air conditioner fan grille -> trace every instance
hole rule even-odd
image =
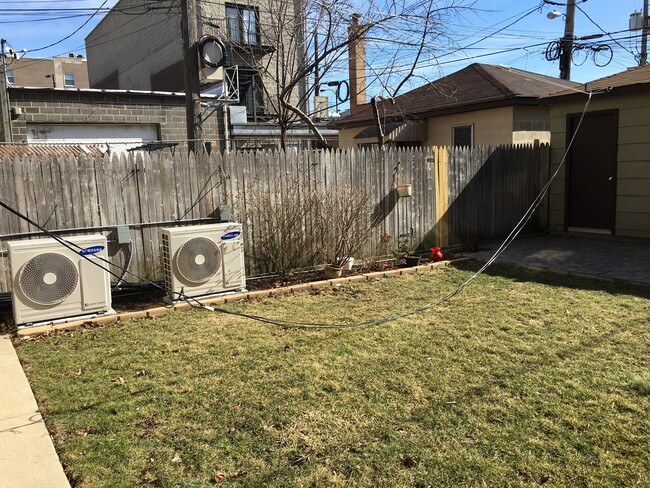
[[[36,304],[45,305],[53,305],[63,302],[77,287],[79,275],[76,265],[66,256],[56,253],[42,253],[33,257],[21,268],[18,279],[20,289],[27,298]]]
[[[217,273],[221,266],[221,252],[218,245],[213,241],[209,239],[201,237],[196,237],[187,241],[178,249],[176,257],[176,266],[181,276],[186,280],[193,283],[205,283]]]

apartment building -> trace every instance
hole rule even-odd
[[[277,127],[272,127],[278,112],[277,89],[283,81],[278,73],[300,63],[304,57],[303,44],[295,36],[300,36],[299,18],[300,0],[251,0],[245,4],[218,0],[197,0],[197,17],[200,35],[213,35],[226,45],[229,70],[237,67],[232,79],[236,96],[209,111],[210,116],[223,118],[222,126],[230,129],[230,147],[256,147],[273,145],[277,138]],[[167,0],[154,3],[144,0],[119,0],[114,7],[86,38],[90,84],[91,88],[179,92],[184,90],[183,50],[181,27],[181,15],[178,3]],[[298,84],[291,96],[291,101],[302,108],[306,106],[306,80]],[[201,92],[214,94],[223,89],[219,84],[204,83]],[[283,19],[290,28],[278,28],[278,12],[282,12]],[[300,139],[309,138],[309,131],[302,130]],[[243,125],[256,125],[241,131]],[[279,59],[281,51],[286,58]],[[232,144],[239,137],[239,143]]]
[[[71,53],[67,56],[48,59],[27,58],[23,57],[17,60],[7,57],[6,79],[9,86],[58,88],[69,89],[80,89],[89,88],[87,61],[83,56]]]

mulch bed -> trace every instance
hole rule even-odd
[[[326,280],[323,270],[311,270],[313,271],[298,272],[285,277],[274,275],[250,278],[247,281],[247,289],[250,291],[278,288],[316,281]],[[348,271],[343,271],[342,277],[350,276],[379,271],[385,271],[405,267],[404,261],[394,260],[388,261],[376,261],[365,263],[361,266],[353,267],[353,269]],[[422,260],[422,265],[429,261]]]

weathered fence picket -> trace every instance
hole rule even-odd
[[[189,156],[179,151],[154,154],[124,154],[100,157],[26,157],[0,160],[0,189],[2,201],[59,235],[102,233],[109,238],[109,255],[117,270],[131,258],[130,270],[149,279],[162,279],[158,236],[160,227],[211,222],[219,216],[218,206],[230,204],[234,221],[245,213],[251,199],[250,191],[273,193],[278,186],[285,195],[298,181],[306,191],[335,192],[342,187],[356,187],[370,194],[373,207],[372,218],[376,225],[363,255],[369,256],[386,251],[386,239],[390,248],[397,248],[399,235],[412,236],[411,244],[425,246],[436,243],[437,220],[444,220],[451,244],[505,236],[519,219],[545,182],[548,172],[549,147],[543,146],[495,146],[472,148],[450,148],[446,151],[429,148],[374,150],[351,150],[290,152],[286,154],[268,151]],[[3,209],[0,224],[0,291],[10,291],[10,276],[4,241],[43,237],[39,230]],[[448,200],[435,198],[437,161],[446,156]],[[117,245],[115,228],[119,225],[129,225],[132,243]],[[247,256],[255,242],[255,221],[245,224]],[[412,197],[398,198],[394,187],[405,182],[412,185]],[[545,224],[545,216],[531,220],[529,230]],[[251,263],[247,263],[248,271],[255,273]],[[447,202],[448,208],[439,208],[441,202]],[[309,229],[308,216],[303,225]]]

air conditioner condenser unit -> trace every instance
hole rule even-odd
[[[224,223],[181,227],[163,228],[160,235],[166,288],[171,301],[180,301],[188,297],[210,296],[232,291],[240,291],[245,289],[244,254],[241,223]]]
[[[108,258],[106,237],[99,235],[70,237],[65,240],[70,243],[70,249],[55,239],[40,239],[8,242],[7,246],[11,270],[13,311],[16,325],[62,322],[116,313],[111,308],[110,276],[104,261]]]

